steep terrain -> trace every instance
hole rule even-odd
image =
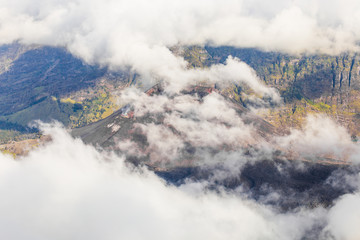
[[[4,45],[0,47],[0,132],[1,140],[6,141],[10,139],[16,140],[25,134],[34,131],[27,125],[34,120],[50,121],[55,120],[59,121],[65,125],[72,127],[85,125],[103,118],[109,115],[118,108],[112,95],[133,80],[134,76],[126,72],[110,72],[105,68],[90,65],[75,57],[62,48],[42,46],[26,46],[15,43],[10,45]]]
[[[65,49],[46,47],[42,47],[29,50],[21,54],[17,59],[13,61],[9,69],[0,75],[0,115],[7,115],[27,108],[40,102],[46,97],[53,96],[58,97],[64,94],[82,89],[83,88],[93,86],[96,79],[104,75],[106,70],[83,64],[83,62],[70,54]]]
[[[360,135],[360,121],[359,117],[360,105],[360,59],[358,55],[354,53],[344,53],[338,56],[322,55],[309,55],[293,56],[286,54],[275,52],[266,52],[255,49],[240,49],[229,47],[205,47],[206,53],[210,56],[208,59],[213,62],[224,62],[229,55],[236,57],[243,61],[253,68],[258,76],[268,85],[277,88],[284,100],[285,104],[282,108],[276,109],[272,111],[267,115],[267,119],[275,125],[287,127],[300,127],[305,117],[309,113],[323,113],[329,116],[344,126],[346,126],[354,137]]]

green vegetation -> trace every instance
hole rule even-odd
[[[71,116],[70,121],[71,119],[71,127],[80,127],[99,120],[105,118],[113,113],[118,107],[116,104],[115,98],[107,91],[101,89],[96,96],[90,99],[84,100],[79,107],[81,106],[81,110],[79,110],[79,114],[75,114]]]
[[[211,62],[211,57],[205,49],[197,46],[189,46],[191,47],[186,47],[183,55],[184,59],[188,62],[190,67],[195,68],[202,68],[210,66]]]
[[[75,102],[77,101],[70,99],[72,98],[65,98],[67,99],[63,99],[59,100],[63,103],[77,104],[75,103],[81,104],[81,102]],[[54,97],[53,100],[55,98],[55,100],[58,100]]]

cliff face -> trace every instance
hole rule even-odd
[[[339,56],[319,55],[311,55],[293,56],[276,52],[265,52],[255,49],[238,49],[230,47],[206,47],[205,49],[211,57],[211,61],[219,63],[223,63],[229,55],[236,57],[243,61],[253,68],[261,79],[268,85],[278,89],[284,100],[285,106],[277,110],[272,110],[268,116],[268,120],[274,124],[295,127],[299,127],[307,113],[322,113],[326,114],[348,128],[352,135],[359,135],[360,131],[359,122],[360,114],[360,56],[355,53],[345,53]]]
[[[298,99],[302,97],[313,99],[326,95],[332,96],[343,95],[351,90],[360,90],[360,59],[358,55],[354,53],[346,53],[339,56],[319,55],[309,56],[305,55],[301,56],[291,56],[286,54],[270,52],[264,52],[254,49],[239,49],[228,47],[220,47],[216,48],[206,47],[207,51],[214,60],[221,63],[225,61],[229,54],[240,59],[249,65],[254,68],[260,78],[269,85],[277,88],[286,94],[286,100],[290,101],[295,98]]]

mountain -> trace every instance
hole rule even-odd
[[[38,117],[42,120],[55,119],[70,127],[79,127],[99,120],[109,115],[119,107],[113,97],[117,91],[136,81],[136,74],[129,72],[110,72],[105,68],[89,65],[72,55],[62,48],[43,46],[26,46],[15,43],[15,44],[0,46],[0,119],[4,124],[2,129],[13,129],[14,124],[26,129],[27,124]],[[285,102],[282,108],[272,109],[264,118],[275,126],[300,127],[307,113],[322,113],[326,114],[347,128],[355,138],[359,135],[360,129],[360,89],[360,61],[358,55],[354,53],[346,53],[337,56],[323,55],[306,55],[294,56],[277,52],[267,52],[256,49],[242,49],[230,47],[186,47],[182,46],[170,48],[174,53],[184,57],[189,63],[189,67],[204,68],[216,63],[223,63],[229,55],[239,58],[253,68],[258,76],[268,85],[278,89]],[[241,97],[242,93],[247,90],[235,85],[234,90],[230,93],[246,104],[246,99]],[[30,117],[26,112],[33,112],[34,117]]]
[[[218,99],[235,112],[236,116],[245,125],[240,125],[240,129],[245,130],[249,127],[254,129],[251,135],[217,145],[204,136],[195,135],[205,144],[195,145],[186,130],[168,121],[169,116],[177,116],[178,120],[191,122],[200,129],[201,119],[193,113],[164,107],[160,112],[148,112],[138,117],[131,103],[124,106],[117,105],[114,97],[119,91],[136,82],[137,75],[130,72],[112,72],[105,68],[89,65],[69,53],[64,49],[45,46],[25,46],[14,44],[0,47],[0,81],[2,101],[0,105],[0,136],[4,142],[14,139],[40,138],[35,129],[30,129],[27,124],[37,119],[48,121],[55,119],[72,128],[72,135],[103,150],[108,150],[125,155],[127,161],[136,164],[145,165],[170,184],[179,186],[185,182],[206,182],[208,189],[220,191],[224,190],[245,195],[258,201],[278,207],[284,211],[302,206],[313,208],[317,206],[330,207],[338,197],[355,190],[350,186],[339,186],[331,183],[334,176],[356,175],[360,170],[349,166],[343,161],[328,159],[322,160],[322,156],[315,156],[318,160],[301,158],[297,155],[292,155],[290,151],[271,144],[274,137],[284,134],[290,127],[300,127],[307,113],[325,113],[347,128],[356,137],[359,133],[359,74],[360,62],[356,54],[348,53],[339,56],[313,55],[291,56],[283,53],[267,52],[255,49],[240,49],[229,47],[201,47],[195,46],[170,48],[174,53],[183,57],[189,64],[189,68],[205,68],[217,63],[223,63],[229,55],[239,58],[253,68],[259,77],[268,85],[277,88],[284,99],[284,106],[270,109],[268,113],[256,114],[249,109],[251,103],[244,98],[244,94],[251,95],[245,87],[235,85],[226,89],[219,89],[213,85],[190,86],[177,95],[166,95],[160,83],[145,91],[145,96],[165,98],[170,102],[177,98],[191,99],[191,103],[201,108],[209,98]],[[24,146],[33,147],[40,143],[36,140],[26,140],[18,143],[11,142],[0,146],[2,152],[22,154]],[[224,130],[215,136],[231,134],[233,128],[230,123],[222,120],[221,117],[209,120]],[[146,127],[150,127],[158,131],[160,139],[150,139]],[[214,164],[197,165],[206,158],[216,158],[222,160]],[[167,137],[169,142],[176,140],[169,151],[166,146],[155,145],[158,140],[166,142]],[[245,165],[227,165],[228,158]],[[270,193],[274,195],[288,196],[283,198],[269,198]],[[263,143],[272,150],[263,152]],[[217,131],[209,127],[209,131]],[[171,149],[177,149],[175,154]]]
[[[0,83],[1,89],[0,100],[0,137],[5,142],[33,132],[28,126],[31,121],[39,119],[45,121],[56,120],[71,128],[84,126],[105,118],[121,107],[115,97],[119,91],[128,86],[135,83],[138,75],[129,71],[123,71],[113,72],[101,67],[87,64],[62,48],[43,46],[26,46],[15,43],[13,44],[0,46]],[[355,141],[360,131],[360,94],[359,90],[360,80],[359,70],[360,66],[359,57],[354,53],[345,53],[339,56],[321,55],[304,55],[294,56],[278,52],[267,52],[256,49],[225,47],[176,46],[170,49],[176,54],[184,57],[189,63],[189,68],[205,68],[217,63],[223,63],[229,55],[239,58],[253,68],[258,76],[268,85],[277,88],[284,100],[284,105],[276,108],[270,108],[267,113],[262,112],[259,117],[267,121],[281,131],[286,132],[290,128],[301,128],[308,113],[321,113],[325,114],[349,130]],[[252,95],[243,86],[234,86],[221,93],[236,100],[246,108],[252,105],[243,95]]]
[[[258,144],[262,142],[270,142],[273,137],[281,134],[298,119],[293,119],[289,122],[284,122],[282,118],[275,119],[277,115],[286,114],[286,118],[296,118],[300,112],[304,114],[311,112],[325,113],[336,120],[335,116],[340,118],[352,111],[359,113],[351,104],[358,95],[358,87],[360,76],[356,73],[359,63],[356,55],[346,54],[342,56],[289,56],[284,54],[263,52],[255,49],[239,49],[223,47],[217,48],[183,47],[171,49],[173,52],[184,57],[189,63],[190,68],[205,68],[217,63],[223,63],[229,55],[235,56],[250,65],[267,84],[278,89],[284,98],[285,104],[280,110],[272,109],[269,115],[251,115],[242,93],[247,90],[239,86],[233,86],[233,89],[218,90],[210,86],[194,86],[182,92],[183,95],[199,96],[199,103],[212,94],[220,94],[232,109],[236,109],[237,117],[247,124],[255,126],[254,142],[245,142],[238,146],[197,147],[187,141],[178,156],[169,163],[163,155],[163,162],[159,162],[153,155],[156,149],[141,125],[152,126],[163,126],[169,123],[163,121],[167,114],[172,114],[175,110],[169,109],[160,114],[148,114],[135,118],[131,104],[124,107],[107,118],[81,128],[73,129],[72,134],[85,142],[106,150],[110,150],[125,155],[127,161],[137,164],[144,164],[169,183],[178,186],[191,182],[205,182],[208,190],[227,191],[251,198],[284,211],[295,210],[300,207],[314,208],[321,206],[326,208],[331,207],[336,199],[355,190],[351,185],[337,185],[333,183],[343,176],[350,176],[358,174],[360,169],[350,166],[345,162],[314,155],[310,160],[290,153],[290,149],[283,149],[273,145],[274,150],[263,154]],[[199,151],[210,158],[220,158],[220,163],[197,165]],[[145,92],[150,96],[164,94],[159,84]],[[167,125],[174,135],[183,137],[184,133],[175,126]],[[227,157],[239,163],[244,162],[244,165],[237,166],[227,162]],[[348,121],[356,125],[356,115],[350,115]],[[232,155],[235,149],[245,149],[245,153]],[[181,118],[186,119],[194,116],[181,114]],[[132,150],[132,152],[124,150],[121,144]],[[333,78],[335,74],[340,74],[340,79]],[[245,160],[255,157],[257,161]],[[337,106],[332,114],[329,110]],[[165,146],[162,150],[166,152]]]

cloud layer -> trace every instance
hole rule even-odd
[[[309,210],[299,209],[293,212],[280,213],[268,206],[228,193],[204,192],[190,184],[177,188],[167,185],[151,172],[145,169],[137,169],[126,165],[122,158],[111,154],[99,153],[93,148],[71,138],[68,133],[57,126],[53,126],[44,130],[52,135],[53,141],[46,146],[31,152],[29,156],[16,161],[5,155],[0,154],[0,194],[4,197],[0,198],[0,237],[6,239],[147,239],[240,239],[300,239],[305,236],[312,236],[314,230],[323,239],[334,236],[338,239],[356,239],[359,233],[356,228],[360,224],[358,203],[360,194],[345,195],[329,211],[321,208]],[[353,184],[360,186],[359,177],[353,179]],[[314,226],[326,226],[315,230]]]
[[[325,224],[329,221],[328,229],[324,230],[323,235],[334,235],[340,239],[351,239],[358,234],[356,227],[360,222],[356,215],[358,195],[345,196],[328,212],[323,209],[302,210],[291,213],[279,213],[269,207],[260,205],[255,202],[227,193],[218,194],[199,191],[194,196],[189,189],[185,191],[167,185],[152,173],[144,169],[136,169],[126,166],[123,159],[110,154],[101,154],[92,147],[84,145],[81,141],[72,139],[64,130],[54,127],[45,130],[53,136],[53,142],[31,153],[19,161],[14,161],[5,155],[1,155],[0,193],[3,196],[0,201],[0,237],[6,239],[143,239],[197,239],[201,238],[216,239],[299,239],[311,231],[314,225],[321,223]],[[343,224],[349,220],[353,225]],[[354,208],[349,212],[350,205]],[[345,221],[339,221],[343,216]]]
[[[360,39],[358,22],[360,7],[360,3],[355,0],[338,1],[334,0],[298,1],[279,0],[267,3],[261,1],[237,0],[232,0],[224,2],[219,0],[175,1],[156,0],[148,1],[141,0],[103,1],[92,0],[37,1],[35,5],[32,0],[13,1],[1,0],[1,17],[0,38],[3,44],[19,39],[29,43],[53,44],[66,45],[73,51],[89,60],[101,56],[103,61],[131,62],[135,52],[147,52],[158,51],[158,47],[175,45],[179,43],[186,44],[199,44],[212,43],[218,45],[230,45],[242,47],[259,47],[267,49],[295,52],[308,51],[312,52],[317,50],[329,52],[353,49],[357,49],[356,42]]]
[[[105,1],[93,0],[38,1],[28,0],[14,1],[0,0],[0,44],[9,43],[17,40],[23,43],[63,46],[76,55],[88,62],[120,67],[129,66],[148,80],[169,79],[177,79],[177,83],[191,79],[190,73],[183,74],[186,63],[171,53],[168,48],[177,44],[197,44],[228,45],[240,47],[257,47],[262,49],[298,53],[308,52],[337,53],[350,50],[359,50],[360,28],[358,24],[360,13],[360,4],[357,0],[335,1],[318,0],[314,1],[294,1],[278,0],[267,3],[247,0],[230,0],[225,2],[218,0],[199,0],[195,1],[185,0],[168,1],[164,0],[109,0]],[[234,62],[228,61],[228,68],[234,67]],[[221,69],[213,69],[215,75],[221,73]]]
[[[218,196],[214,194],[206,194],[194,197],[172,187],[167,186],[154,175],[146,170],[132,170],[126,167],[122,159],[114,156],[105,157],[91,147],[83,145],[79,140],[74,140],[62,130],[52,128],[52,132],[54,141],[48,146],[33,152],[27,157],[17,163],[1,154],[1,168],[0,191],[3,197],[0,201],[0,208],[2,213],[0,218],[1,226],[0,237],[6,239],[108,239],[197,239],[201,238],[216,239],[235,239],[242,235],[245,239],[272,238],[284,234],[279,227],[268,221],[272,213],[254,203],[248,202],[229,196]]]

